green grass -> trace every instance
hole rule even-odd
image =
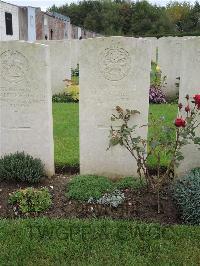
[[[75,166],[79,165],[79,117],[78,113],[79,105],[71,103],[54,103],[53,106],[54,128],[55,153],[55,159],[56,165],[60,165]],[[176,104],[172,105],[168,104],[161,104],[159,105],[150,105],[150,111],[155,115],[153,116],[159,117],[164,115],[166,119],[166,123],[173,123],[176,116],[177,108]],[[164,154],[161,160],[161,166],[166,166],[168,161],[168,157]],[[155,165],[155,159],[151,158],[149,161],[149,166],[154,167]],[[149,135],[153,134],[153,131],[149,131]]]
[[[55,161],[56,165],[78,166],[79,162],[79,104],[70,103],[66,104],[67,103],[54,103],[53,106],[54,129],[54,141],[55,157]]]
[[[94,220],[79,220],[45,219],[37,218],[39,219],[9,220],[0,220],[0,265],[4,266],[47,265],[82,265],[86,266],[91,265],[154,265],[192,265],[199,265],[200,259],[200,227],[182,226],[162,226],[155,224],[147,224],[128,221]]]
[[[177,111],[177,104],[151,104],[150,106],[150,110],[149,110],[153,115],[155,117],[159,118],[163,116],[165,117],[165,121],[166,125],[169,125],[173,123],[176,117]],[[167,154],[163,152],[162,154],[161,161],[161,166],[167,166],[167,165],[169,161],[169,156],[165,155]],[[150,167],[152,168],[156,167],[156,159],[153,157],[149,157],[149,161],[148,162]],[[155,128],[153,129],[151,128],[148,133],[148,135],[149,137],[153,135],[155,130],[156,131],[160,129],[157,128]],[[174,133],[173,137],[175,138],[175,130]]]
[[[72,76],[71,80],[73,81],[75,85],[78,85],[79,83],[79,77],[76,76]]]

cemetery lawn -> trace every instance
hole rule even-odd
[[[71,168],[75,168],[79,166],[79,105],[75,103],[53,103],[54,136],[55,161],[56,166],[61,167],[65,166]]]
[[[163,226],[156,224],[148,224],[136,222],[124,221],[98,220],[78,220],[37,218],[38,219],[10,220],[0,220],[0,265],[100,265],[155,265],[155,261],[160,265],[199,265],[200,259],[200,227],[196,226]]]
[[[79,163],[79,105],[76,103],[53,103],[54,132],[55,157],[55,162],[58,170],[64,167],[63,171],[64,170],[71,171],[72,173],[78,171]],[[177,104],[150,104],[150,111],[157,117],[165,116],[166,123],[171,123],[175,120],[177,109]],[[164,153],[160,164],[164,167],[167,166],[168,158]],[[155,158],[150,158],[149,163],[149,167],[154,168],[155,166]],[[149,131],[149,136],[153,135],[153,131]]]

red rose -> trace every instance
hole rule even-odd
[[[177,118],[175,121],[175,126],[178,127],[185,127],[186,125],[186,121],[182,118]]]
[[[195,102],[195,104],[199,110],[200,108],[200,94],[196,94],[193,98]]]
[[[190,112],[190,106],[188,104],[185,108],[185,110],[187,113]]]

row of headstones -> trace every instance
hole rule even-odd
[[[177,85],[179,82],[181,71],[181,55],[183,51],[183,44],[185,40],[192,38],[199,38],[197,37],[189,37],[165,37],[158,39],[154,37],[147,37],[146,39],[151,41],[151,60],[159,65],[162,72],[162,77],[166,76],[165,84],[162,89],[165,93],[168,100],[169,99],[177,97],[179,92],[179,88]],[[65,87],[64,79],[71,79],[71,69],[75,69],[79,63],[81,40],[74,40],[70,41],[43,41],[39,42],[50,46],[51,68],[51,74],[52,92],[53,94],[62,93]]]
[[[158,39],[153,37],[151,38],[146,38],[151,41],[151,60],[155,62],[157,61],[162,71],[164,77],[166,74],[166,83],[163,89],[168,98],[175,97],[179,93],[179,88],[175,85],[178,81],[177,78],[179,78],[181,69],[180,64],[182,48],[183,41],[188,37],[170,37],[162,38]],[[65,88],[65,83],[64,81],[66,78],[70,80],[71,78],[71,69],[76,68],[79,63],[79,59],[81,40],[74,40],[70,41],[36,41],[50,46],[51,70],[51,78],[52,94],[62,93]]]
[[[123,108],[136,109],[142,114],[136,116],[134,123],[138,125],[148,124],[150,74],[152,54],[151,41],[144,39],[118,37],[102,38],[90,39],[81,41],[80,58],[80,166],[82,174],[94,174],[111,176],[137,175],[136,163],[123,147],[115,147],[107,151],[110,122],[110,118],[117,104]],[[53,42],[48,46],[44,44],[14,42],[0,42],[0,156],[18,151],[24,151],[35,157],[39,157],[44,162],[47,173],[50,177],[54,172],[54,156],[51,89],[51,79],[60,72],[60,61],[52,62],[52,53],[56,51],[57,47],[53,46]],[[192,95],[199,92],[200,76],[199,74],[200,62],[198,55],[200,50],[200,38],[193,38],[184,40],[180,64],[181,68],[180,101],[184,101],[184,96],[188,93]],[[179,175],[194,167],[200,166],[200,152],[194,145],[189,145],[184,148],[185,159],[177,171]],[[147,128],[143,127],[137,133],[144,138],[147,139]],[[64,59],[68,50],[63,48],[59,50]],[[62,41],[62,45],[68,45],[68,43]]]

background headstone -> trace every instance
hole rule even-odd
[[[120,37],[109,37],[107,38],[100,38],[84,40],[81,41],[80,70],[80,168],[81,174],[91,174],[104,175],[112,177],[131,175],[137,176],[137,169],[135,160],[124,147],[116,146],[107,151],[109,140],[109,134],[111,122],[110,118],[118,104],[121,108],[136,109],[142,113],[135,116],[132,124],[143,125],[148,123],[149,92],[150,82],[151,51],[150,42],[144,39],[140,39]],[[142,127],[138,132],[143,138],[147,139],[147,127]]]
[[[71,40],[71,67],[72,69],[76,69],[78,64],[79,64],[79,60],[80,48],[80,44],[82,40],[74,39],[76,40]]]
[[[188,93],[193,101],[192,97],[196,94],[200,94],[200,37],[198,38],[191,38],[185,41],[183,45],[183,49],[181,67],[181,74],[180,91],[179,102],[186,103],[185,97]],[[183,151],[184,159],[176,170],[177,175],[179,176],[183,175],[192,169],[196,167],[200,167],[200,150],[198,150],[197,146],[193,144],[186,145],[188,146],[183,147]],[[196,133],[200,138],[200,127]]]
[[[46,173],[51,177],[54,173],[54,150],[53,137],[52,114],[52,106],[50,82],[50,71],[49,48],[45,45],[13,41],[11,42],[0,42],[0,156],[7,154],[24,151],[24,152],[41,159],[45,165]]]
[[[151,41],[151,59],[153,62],[157,62],[157,55],[158,43],[158,39],[155,37],[146,37],[146,39]]]
[[[51,72],[51,83],[52,95],[56,94],[61,93],[63,92],[65,88],[65,84],[64,80],[67,79],[71,80],[71,45],[69,40],[57,40],[59,41],[53,40],[51,40],[47,41],[37,41],[37,43],[42,43],[50,46],[50,52]]]
[[[162,76],[167,76],[166,83],[167,83],[163,89],[167,97],[167,99],[172,99],[170,98],[178,97],[178,94],[179,90],[176,84],[178,82],[177,78],[180,78],[181,65],[181,61],[182,45],[184,41],[184,38],[178,37],[164,37],[159,39],[158,40],[158,64],[160,67],[162,72]]]

